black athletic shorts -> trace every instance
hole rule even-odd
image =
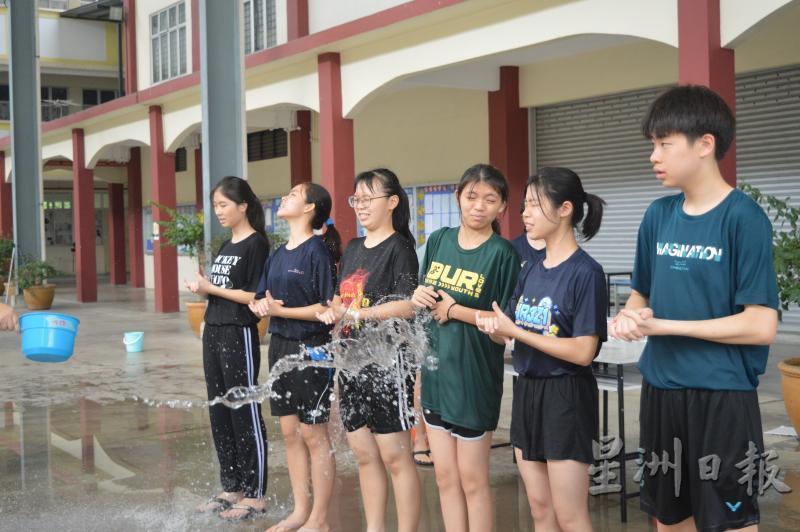
[[[339,404],[342,421],[347,432],[353,432],[365,426],[374,434],[388,434],[410,430],[415,424],[415,413],[413,403],[415,379],[415,372],[408,370],[400,353],[394,363],[389,368],[373,364],[363,369],[355,376],[340,371],[339,378]]]
[[[309,425],[327,423],[330,415],[331,397],[333,393],[334,375],[335,369],[308,367],[301,370],[294,369],[279,376],[272,386],[272,391],[280,397],[270,397],[271,415],[276,416],[297,415],[301,423]],[[292,340],[272,333],[269,346],[268,357],[270,370],[284,356],[301,353],[303,344],[307,347],[315,347],[327,343],[331,338],[327,335],[321,335],[309,338],[303,341]]]
[[[424,409],[423,414],[424,420],[429,429],[444,431],[462,440],[471,441],[476,441],[481,439],[486,435],[486,431],[480,431],[452,424],[443,420],[439,414],[428,409]]]
[[[513,447],[519,449],[524,460],[543,462],[550,460],[572,460],[587,464],[593,464],[593,441],[598,431],[598,390],[596,380],[590,372],[580,374],[546,378],[519,377],[514,389],[510,438]]]
[[[641,476],[641,508],[664,524],[673,525],[693,516],[698,530],[715,531],[742,528],[759,523],[758,492],[760,458],[764,451],[761,421],[757,391],[732,391],[689,389],[658,389],[645,382],[642,387],[640,417],[640,468],[637,479]]]

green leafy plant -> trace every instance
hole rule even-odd
[[[25,289],[46,284],[47,280],[60,274],[55,268],[45,261],[27,258],[23,260],[16,274],[19,288]]]
[[[788,310],[789,306],[800,304],[800,209],[789,204],[790,198],[781,199],[764,193],[757,188],[747,183],[739,183],[739,188],[763,207],[768,215],[773,221],[773,244],[774,266],[776,274],[780,303],[783,310]]]
[[[8,274],[9,268],[14,246],[14,243],[12,239],[0,238],[0,277],[3,277]]]
[[[183,214],[174,209],[151,201],[152,205],[164,211],[169,215],[170,219],[157,222],[161,229],[160,236],[167,245],[183,248],[190,257],[197,258],[199,267],[202,268],[205,256],[204,249],[204,220],[202,212],[191,214]]]
[[[285,235],[281,233],[272,232],[268,232],[267,235],[269,240],[271,251],[275,251],[282,245],[288,241]]]
[[[219,253],[220,249],[224,242],[230,239],[232,235],[230,230],[226,230],[216,235],[211,241],[209,245],[209,254],[213,261]]]

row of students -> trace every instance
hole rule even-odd
[[[320,229],[329,212],[329,201],[316,201],[317,187],[302,184],[283,199],[280,213],[289,220],[293,235],[264,270],[264,299],[250,309],[287,321],[275,321],[275,359],[299,349],[299,341],[325,341],[331,325],[346,320],[345,334],[358,339],[370,322],[394,317],[409,318],[416,308],[429,308],[435,321],[428,330],[439,368],[422,370],[422,406],[447,530],[491,530],[493,517],[488,470],[491,435],[497,426],[502,389],[504,345],[514,340],[514,366],[520,376],[512,407],[512,441],[537,529],[589,530],[587,467],[593,461],[592,440],[597,433],[597,387],[589,367],[606,338],[607,291],[602,267],[579,247],[575,234],[587,240],[597,233],[602,217],[603,201],[585,191],[576,173],[562,168],[543,168],[527,182],[523,215],[527,258],[520,259],[512,244],[499,237],[493,227],[507,209],[508,185],[501,173],[487,164],[468,168],[456,189],[462,225],[437,231],[427,241],[418,285],[418,264],[408,227],[408,200],[396,176],[384,168],[357,175],[351,204],[367,235],[349,242],[335,282],[330,255],[316,264],[313,258],[329,252],[315,240],[316,252],[296,262],[287,258],[313,239],[308,230]],[[670,451],[676,437],[689,449],[680,465],[696,474],[697,457],[713,454],[731,458],[725,478],[733,479],[734,454],[744,455],[751,440],[763,451],[755,386],[775,331],[777,299],[771,260],[769,221],[755,203],[725,184],[717,165],[734,136],[733,115],[718,95],[703,87],[679,87],[658,98],[647,115],[643,133],[655,143],[651,160],[663,184],[681,188],[682,193],[653,203],[640,229],[632,295],[624,311],[611,322],[610,334],[627,341],[652,336],[640,363],[645,382],[642,397],[641,441],[646,453]],[[399,383],[395,375],[409,363],[400,347],[393,368],[370,365],[357,375],[339,375],[341,415],[358,464],[368,530],[384,528],[389,472],[393,484],[399,530],[417,530],[421,495],[407,431],[414,425],[413,377]],[[331,461],[314,465],[314,448],[330,449],[330,443],[303,426],[327,421],[325,396],[333,378],[323,372],[310,379],[314,384],[292,404],[272,404],[284,431],[296,504],[294,513],[271,530],[280,531],[323,524],[335,465]],[[740,483],[691,481],[679,497],[671,496],[671,478],[648,476],[642,488],[642,508],[659,521],[659,530],[673,526],[717,530],[758,523],[757,503]],[[226,501],[245,518],[259,511],[257,467],[222,481],[225,492],[208,504],[224,509]],[[208,352],[244,351],[245,358],[259,348],[246,342],[250,322],[213,324],[240,328],[204,334],[204,341],[229,341],[227,349],[209,346]],[[251,280],[211,289],[201,281],[194,289],[243,304],[258,291]],[[251,416],[254,445],[237,448],[239,464],[255,465],[260,419],[256,408]],[[249,209],[234,201],[240,218],[227,214],[219,200],[222,225],[244,219]],[[244,254],[225,249],[225,259],[217,264],[227,274]],[[305,461],[310,451],[314,506],[307,497],[309,471],[291,463]],[[719,251],[679,255],[671,242]],[[252,219],[233,235],[232,247],[243,242],[254,226]],[[729,500],[743,500],[742,513],[722,505]],[[719,422],[707,423],[716,408],[724,414]],[[293,274],[301,285],[283,291]],[[215,437],[221,464],[224,439]],[[303,386],[287,383],[292,398]],[[545,243],[544,254],[531,252],[537,243]],[[386,295],[406,296],[405,300],[382,301]],[[724,424],[726,438],[711,433]],[[304,443],[290,452],[291,438]],[[287,332],[300,325],[304,336]],[[295,301],[297,290],[307,295]],[[680,407],[692,403],[700,410]]]

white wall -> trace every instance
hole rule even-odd
[[[60,18],[40,17],[39,22],[40,54],[42,58],[54,58],[70,60],[106,62],[116,63],[116,57],[108,57],[106,41],[107,26],[111,29],[110,24],[100,22]]]
[[[184,280],[190,281],[195,279],[195,274],[197,270],[197,259],[184,256],[178,256],[178,285],[179,291],[188,293],[184,286]],[[151,289],[155,289],[154,268],[154,258],[152,254],[145,254],[144,260],[145,282],[145,288]]]
[[[7,41],[9,37],[7,25],[8,25],[8,18],[7,11],[3,9],[3,12],[0,12],[0,55],[5,56],[8,54],[8,45]]]
[[[308,0],[309,14],[309,32],[313,33],[382,11],[404,3],[409,3],[410,0]]]

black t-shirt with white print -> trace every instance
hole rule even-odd
[[[417,285],[419,265],[414,243],[397,232],[370,249],[365,246],[365,237],[352,239],[349,243],[342,258],[339,277],[336,291],[340,296],[344,305],[355,310],[371,307],[379,303],[381,299],[391,295],[401,296],[406,299],[412,294]]]
[[[239,242],[234,243],[229,240],[222,245],[207,275],[210,282],[216,286],[234,290],[238,289],[249,292],[256,292],[264,264],[269,254],[269,247],[264,238],[256,232]],[[205,322],[209,325],[227,325],[248,326],[256,324],[260,319],[249,310],[247,305],[209,294],[208,305],[205,315]]]

